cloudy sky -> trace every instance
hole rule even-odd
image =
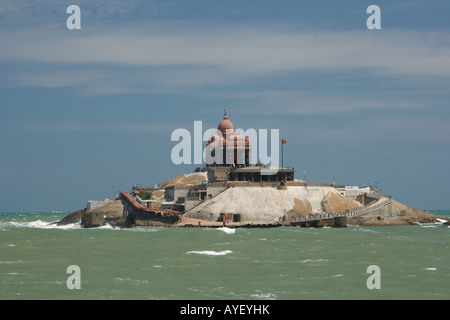
[[[0,211],[73,211],[85,206],[87,200],[99,200],[130,189],[133,184],[151,185],[191,171],[199,165],[173,165],[170,152],[177,142],[170,141],[173,129],[184,128],[192,132],[194,121],[203,121],[204,129],[217,127],[226,107],[230,119],[238,128],[277,129],[286,141],[283,164],[296,169],[296,177],[314,182],[333,182],[350,185],[375,185],[401,202],[420,209],[449,209],[448,196],[450,177],[450,41],[449,24],[450,2],[444,0],[374,1],[285,1],[152,1],[136,0],[126,1],[0,0]],[[74,3],[81,8],[81,30],[68,30],[66,8]],[[369,30],[366,25],[368,5],[381,7],[381,30]]]

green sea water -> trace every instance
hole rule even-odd
[[[47,225],[64,217],[67,213],[0,213],[0,299],[190,299],[226,300],[247,299],[261,300],[322,299],[450,299],[450,229],[436,224],[387,227],[310,228],[282,227],[261,229],[197,228],[149,228],[115,229],[111,227],[84,230],[78,225],[59,227]],[[378,265],[380,289],[369,289],[366,283],[371,274],[366,271],[370,265]],[[67,280],[72,274],[66,270],[71,265],[78,265],[80,289],[68,289]],[[450,217],[450,211],[440,211],[434,213]]]

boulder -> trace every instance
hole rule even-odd
[[[194,172],[196,173],[185,174],[175,177],[161,184],[160,187],[162,189],[167,188],[173,186],[182,186],[195,185],[209,181],[208,180],[207,173],[205,172]]]
[[[77,224],[81,222],[81,217],[86,211],[86,209],[81,209],[71,213],[60,220],[56,222],[52,223],[52,224],[56,224],[58,226],[62,226],[70,224]]]
[[[290,218],[294,218],[298,217],[307,216],[312,213],[312,207],[310,202],[306,199],[304,199],[294,198],[294,206],[291,210],[287,212],[287,216]]]
[[[392,200],[391,210],[377,210],[361,216],[353,217],[349,217],[349,224],[353,225],[368,226],[384,226],[407,225],[414,225],[422,223],[434,223],[438,221],[437,219],[439,216],[433,214],[425,211],[410,207],[393,199]]]
[[[86,228],[98,227],[102,225],[109,224],[115,226],[121,226],[125,223],[126,219],[123,215],[123,205],[121,200],[115,200],[103,206],[88,212],[84,212],[81,217],[81,221],[82,225]]]
[[[328,192],[322,200],[321,205],[323,212],[328,213],[344,212],[358,207],[361,205],[349,199],[337,192]]]

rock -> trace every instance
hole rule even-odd
[[[437,216],[433,214],[414,208],[405,205],[395,200],[392,200],[392,214],[395,218],[395,215],[399,221],[405,224],[429,223],[437,222]]]
[[[85,212],[81,217],[81,221],[82,225],[86,228],[98,227],[107,223],[114,226],[122,226],[126,223],[126,219],[123,215],[123,205],[121,200],[115,200],[103,206],[88,212]]]
[[[349,199],[345,197],[339,193],[335,192],[328,192],[323,199],[321,203],[322,209],[325,213],[345,212],[345,211],[353,209],[359,207],[358,203]]]
[[[365,222],[360,223],[361,226],[385,226],[392,225],[392,224],[385,220],[376,218],[372,218],[372,219],[364,221]]]
[[[312,207],[310,202],[306,199],[302,199],[294,198],[294,208],[287,212],[287,216],[290,218],[298,217],[307,216],[312,213]]]
[[[160,188],[162,189],[173,186],[179,186],[196,185],[205,182],[209,181],[208,180],[207,172],[194,172],[196,173],[185,174],[178,176],[167,181],[161,184]]]
[[[392,199],[392,204],[390,210],[375,211],[361,216],[353,217],[349,217],[348,223],[352,225],[369,226],[385,226],[408,225],[416,225],[420,223],[434,223],[438,221],[437,216],[428,212],[407,206],[397,201]]]
[[[56,223],[57,226],[62,226],[70,224],[76,224],[81,222],[81,218],[82,214],[86,212],[86,207],[85,209],[81,209],[71,213],[57,222]]]

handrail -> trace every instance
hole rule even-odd
[[[150,208],[144,207],[130,194],[126,192],[121,192],[119,197],[125,200],[137,210],[139,211],[146,212],[161,212],[173,214],[180,215],[183,213],[181,212],[172,210],[156,208]]]
[[[322,214],[303,217],[289,218],[284,221],[309,221],[325,219],[329,219],[337,217],[352,216],[358,216],[372,212],[381,208],[391,203],[392,199],[389,197],[372,205],[355,208],[344,212],[328,213]]]

